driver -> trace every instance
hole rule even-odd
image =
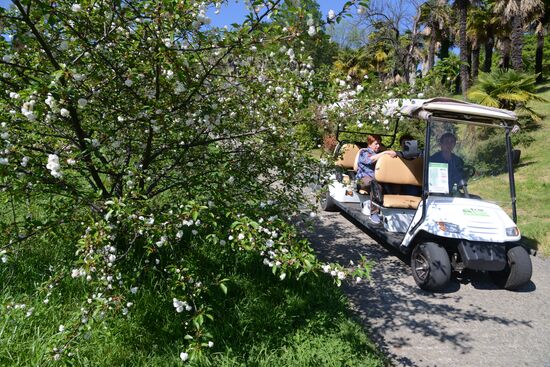
[[[430,162],[441,163],[446,163],[448,166],[448,176],[449,192],[451,192],[453,185],[457,183],[457,186],[464,177],[463,169],[464,167],[464,161],[452,152],[456,144],[457,139],[454,134],[447,132],[442,135],[439,140],[440,147],[440,151],[434,154],[430,158]]]

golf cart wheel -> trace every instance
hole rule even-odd
[[[431,242],[426,242],[416,246],[412,253],[411,260],[411,265],[413,277],[418,286],[424,290],[433,291],[444,288],[448,283],[450,279],[452,270],[449,257],[446,250],[438,244]]]
[[[509,249],[507,253],[507,263],[504,269],[501,271],[490,272],[490,275],[495,284],[509,290],[514,290],[529,282],[532,275],[532,264],[528,253],[523,247],[518,246]]]
[[[326,194],[322,197],[320,201],[321,209],[325,211],[332,212],[338,211],[339,209],[335,202],[335,201],[330,195],[330,193],[328,189],[327,190]]]

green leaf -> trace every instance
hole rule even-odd
[[[220,285],[219,285],[222,291],[226,296],[228,291],[228,290],[226,285],[224,283],[220,283]]]

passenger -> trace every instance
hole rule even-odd
[[[440,147],[440,151],[434,154],[430,158],[430,162],[441,163],[446,163],[448,166],[448,176],[449,192],[451,192],[454,184],[458,184],[464,177],[464,161],[452,152],[456,144],[456,138],[454,134],[447,132],[442,135],[439,140]]]
[[[370,184],[374,177],[374,172],[376,161],[383,155],[387,154],[393,157],[396,157],[396,152],[392,150],[386,150],[380,153],[381,141],[381,137],[376,134],[367,136],[367,147],[360,150],[358,159],[356,179],[357,179],[359,188],[368,192],[370,192]]]
[[[376,161],[383,155],[389,155],[392,157],[396,157],[396,152],[392,150],[387,150],[379,153],[381,144],[381,137],[375,134],[367,136],[367,148],[360,149],[358,160],[358,167],[356,177],[359,189],[364,190],[371,195],[372,192],[371,187],[371,183],[374,179],[374,172]],[[380,223],[380,218],[378,214],[378,208],[376,208],[371,205],[371,213],[370,218],[373,223],[378,224]]]

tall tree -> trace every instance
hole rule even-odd
[[[460,59],[461,63],[460,67],[461,89],[463,96],[466,96],[466,93],[469,86],[469,72],[468,68],[469,62],[468,52],[467,31],[467,20],[468,8],[471,4],[471,0],[454,0],[454,6],[456,7],[458,15],[458,34],[460,54]]]
[[[523,70],[523,61],[522,56],[523,42],[524,20],[533,14],[542,11],[544,5],[541,0],[497,0],[495,3],[495,12],[502,15],[504,19],[510,23],[512,28],[510,36],[511,44],[510,59],[511,57],[512,68],[519,71]]]
[[[537,38],[537,44],[535,58],[535,72],[537,75],[536,83],[540,83],[544,80],[543,73],[544,45],[544,39],[545,27],[548,33],[550,26],[550,0],[544,0],[544,8],[534,14],[534,18],[531,24],[532,29],[533,27]]]
[[[493,48],[494,47],[495,35],[499,23],[499,18],[494,15],[492,11],[492,7],[491,3],[483,2],[480,6],[473,9],[468,13],[467,28],[467,36],[472,46],[472,53],[471,58],[472,62],[471,69],[472,73],[471,76],[474,81],[477,77],[479,66],[479,62],[481,47],[483,45],[485,53],[483,69],[484,72],[489,72],[491,68]]]
[[[427,65],[426,70],[430,70],[434,66],[435,58],[436,45],[441,42],[446,32],[445,30],[450,27],[450,10],[446,0],[428,0],[420,6],[420,20],[421,24],[425,25],[424,33],[428,38],[428,44]]]

